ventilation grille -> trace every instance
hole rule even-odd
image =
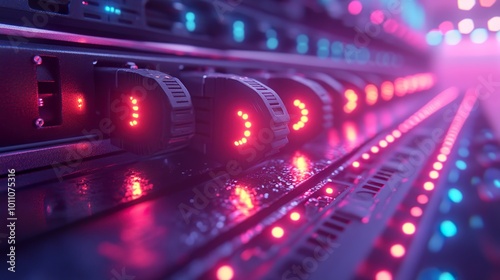
[[[247,84],[260,93],[261,96],[263,96],[269,106],[276,116],[281,116],[285,115],[285,110],[284,112],[283,106],[276,94],[276,93],[272,91],[267,87],[255,80],[245,80],[246,85]]]

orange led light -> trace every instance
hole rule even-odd
[[[252,123],[247,119],[249,119],[249,115],[240,110],[241,111],[237,111],[237,116],[241,118],[244,122],[244,127],[247,129],[243,131],[243,137],[240,139],[234,142],[235,147],[236,146],[239,146],[247,143],[248,141],[248,137],[250,137],[252,133],[251,132],[249,129],[252,127]]]
[[[82,98],[78,98],[77,100],[78,104],[78,108],[81,109],[83,108],[83,99]]]
[[[325,189],[325,192],[328,194],[333,194],[333,189],[329,187]]]
[[[216,273],[217,277],[218,280],[229,280],[233,279],[234,275],[234,271],[230,266],[226,265],[220,267],[219,268]]]
[[[378,90],[376,86],[372,84],[368,84],[365,88],[366,98],[366,103],[369,105],[375,105],[378,100]]]
[[[292,125],[292,129],[296,131],[301,129],[301,128],[305,127],[305,125],[309,120],[309,116],[308,118],[309,112],[307,108],[306,110],[306,105],[298,99],[295,99],[293,103],[293,105],[299,109],[300,111],[300,116],[299,121],[295,123]]]
[[[429,173],[429,177],[432,179],[437,179],[439,177],[439,173],[436,171],[434,170]]]
[[[129,97],[129,98],[131,105],[130,105],[133,111],[132,115],[131,113],[132,120],[130,121],[129,122],[130,126],[132,126],[133,127],[138,125],[138,121],[139,117],[138,110],[139,112],[138,100],[132,96]]]
[[[404,224],[403,223],[402,229],[403,233],[408,234],[406,235],[411,235],[415,233],[416,229],[415,225],[412,223],[408,222]]]
[[[424,189],[428,191],[430,191],[434,189],[434,183],[430,182],[426,182],[425,184],[424,182]]]
[[[394,86],[392,82],[388,81],[384,82],[383,82],[381,86],[381,98],[387,101],[393,98],[394,94]]]
[[[378,271],[375,277],[375,280],[392,280],[392,275],[389,271],[385,270]]]
[[[290,215],[290,219],[293,221],[298,221],[300,219],[301,215],[297,212],[292,212]]]
[[[361,164],[357,161],[354,161],[352,164],[353,167],[358,168],[360,165]]]
[[[281,239],[284,235],[284,231],[282,227],[277,226],[273,228],[271,232],[272,236],[279,239],[280,237]]]
[[[347,103],[344,106],[344,112],[347,113],[351,113],[355,110],[357,106],[358,96],[355,92],[355,91],[351,89],[347,89],[344,93],[345,98],[347,99]]]
[[[405,248],[400,244],[394,244],[390,249],[391,255],[396,258],[400,258],[400,257],[404,256],[405,252]]]

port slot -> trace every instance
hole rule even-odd
[[[29,4],[30,8],[41,11],[54,13],[63,14],[68,14],[69,12],[69,7],[70,1],[68,0],[29,0]]]
[[[40,129],[42,127],[57,126],[62,124],[62,102],[59,67],[59,61],[57,57],[42,56],[37,57],[38,64],[36,67],[37,89],[37,97],[39,118],[36,124]]]

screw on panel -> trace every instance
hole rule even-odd
[[[43,127],[44,123],[44,120],[41,118],[37,118],[35,121],[35,125],[38,129],[39,128]]]
[[[35,55],[33,58],[33,63],[37,65],[41,65],[42,63],[42,57],[38,55]]]

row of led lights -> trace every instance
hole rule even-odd
[[[487,31],[496,32],[496,40],[500,42],[500,16],[496,16],[488,20],[488,29],[482,28],[475,28],[473,19],[468,18],[464,19],[459,22],[457,26],[458,29],[454,29],[453,23],[447,21],[442,23],[439,29],[434,29],[428,32],[426,36],[427,43],[432,46],[436,46],[442,43],[444,38],[444,42],[449,45],[456,45],[460,43],[463,35],[469,34],[470,41],[476,44],[481,44],[487,41],[490,34],[494,34]]]
[[[425,106],[407,120],[408,124],[403,127],[396,129],[391,133],[387,135],[384,139],[380,141],[378,146],[376,145],[372,146],[370,150],[371,154],[377,154],[381,148],[386,148],[398,138],[400,138],[403,134],[401,128],[405,133],[416,125],[453,100],[457,95],[446,95],[441,94],[433,99]],[[216,276],[218,280],[229,280],[234,278],[234,269],[228,265],[221,265],[216,271]],[[281,225],[273,226],[270,231],[272,237],[276,239],[282,239],[285,235],[285,230]],[[294,222],[301,220],[301,215],[299,211],[292,211],[289,215],[289,219]],[[415,231],[415,226],[412,224],[405,224],[402,229],[409,234],[413,234]],[[335,191],[330,185],[325,185],[324,189],[325,195],[333,195]],[[371,156],[369,152],[361,154],[362,159],[368,160]],[[356,168],[360,167],[360,161],[353,161],[352,166]],[[413,122],[413,117],[415,117],[418,123]],[[300,106],[300,101],[294,103]],[[397,245],[393,250],[397,250]]]
[[[457,92],[452,93],[444,92],[425,105],[425,106],[408,118],[393,131],[385,136],[385,138],[379,141],[378,145],[374,145],[370,148],[370,152],[363,153],[360,157],[364,160],[369,160],[373,155],[378,153],[381,149],[386,148],[397,139],[411,130],[420,123],[448,104],[457,97]],[[400,258],[404,256],[406,252],[406,249],[401,243],[390,245],[389,252],[394,258]],[[413,235],[416,231],[416,227],[414,223],[410,222],[406,222],[401,225],[402,232],[406,235]],[[384,269],[377,272],[375,276],[376,280],[391,280],[392,276],[391,272],[385,269]],[[416,206],[410,210],[412,216],[416,217],[420,217],[423,212],[421,208]],[[417,197],[418,203],[425,204],[429,201],[427,195],[421,195]],[[361,166],[360,161],[355,161],[351,164],[355,169]]]
[[[476,0],[457,0],[457,5],[460,10],[462,10],[467,11],[472,9],[476,4]],[[479,0],[479,5],[482,7],[488,8],[493,6],[495,4],[496,0]]]
[[[439,177],[441,171],[451,151],[467,117],[472,109],[470,99],[465,98],[458,110],[458,112],[455,116],[450,127],[447,132],[442,145],[436,158],[436,160],[432,165],[433,170],[429,174],[429,180],[423,183],[423,190],[430,192],[435,189],[435,182]],[[424,212],[422,206],[426,205],[429,200],[429,196],[425,194],[421,194],[416,197],[416,202],[421,206],[415,206],[410,209],[410,215],[415,218],[418,218],[422,216]],[[439,227],[442,234],[446,237],[451,237],[455,235],[457,231],[456,225],[451,221],[445,220],[441,222]],[[406,248],[400,243],[396,243],[391,246],[389,250],[390,254],[395,258],[400,258],[404,256],[406,252]],[[401,225],[402,232],[406,235],[413,235],[416,231],[415,223],[411,222],[406,222]],[[392,280],[392,273],[385,269],[376,273],[376,280]],[[439,276],[445,279],[455,279],[449,272],[444,272]],[[453,201],[456,201],[458,196],[455,191],[451,191],[449,194]]]
[[[433,74],[429,73],[420,73],[418,74],[412,75],[395,79],[394,82],[390,81],[384,81],[380,86],[380,90],[375,84],[367,84],[364,89],[366,98],[365,103],[371,106],[376,104],[380,100],[389,101],[395,96],[401,97],[410,94],[430,89],[435,85],[435,78]],[[351,113],[358,107],[359,97],[353,89],[347,89],[344,93],[346,100],[346,102],[343,109],[345,113]]]

